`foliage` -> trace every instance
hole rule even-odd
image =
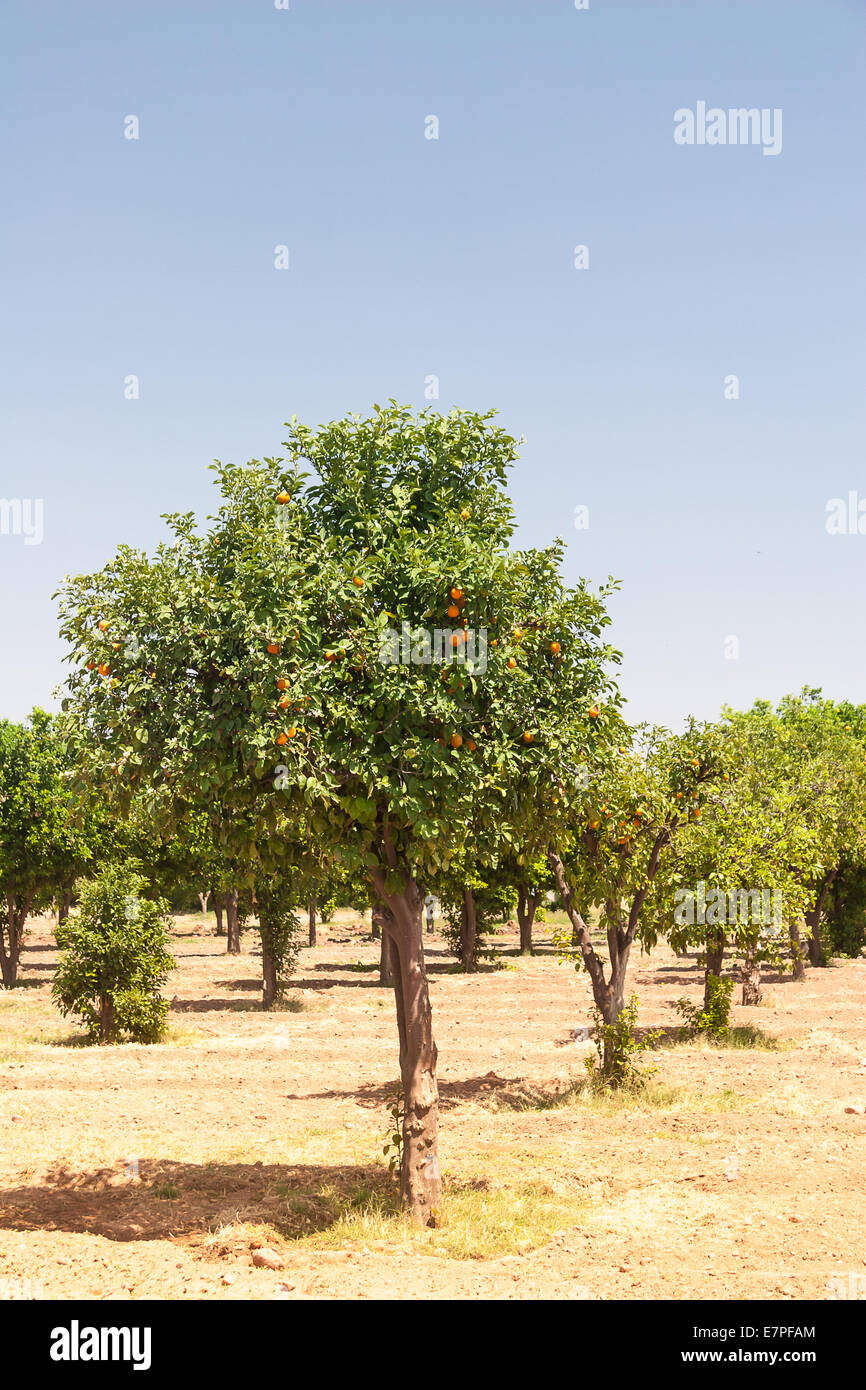
[[[633,994],[624,1005],[613,1023],[606,1023],[597,1007],[593,1012],[595,1029],[594,1038],[598,1059],[586,1058],[586,1068],[593,1085],[615,1089],[625,1088],[640,1089],[658,1069],[642,1067],[635,1062],[638,1055],[654,1047],[662,1035],[659,1030],[651,1030],[639,1037],[636,1031],[638,1004],[637,996]]]
[[[707,981],[707,1003],[699,1008],[684,998],[677,1001],[676,1008],[685,1021],[680,1035],[685,1039],[702,1035],[714,1040],[723,1039],[729,1035],[731,1002],[734,984],[733,980],[710,974]]]
[[[389,1158],[389,1170],[392,1175],[400,1174],[403,1151],[403,1124],[405,1117],[405,1099],[402,1085],[399,1081],[388,1094],[389,1103],[388,1108],[391,1132],[383,1147],[383,1155]]]
[[[142,876],[125,867],[112,864],[82,887],[78,913],[56,931],[61,954],[51,992],[62,1014],[80,1016],[90,1042],[111,1043],[127,1040],[144,1043],[159,1042],[164,1030],[168,1006],[159,993],[175,963],[167,950],[167,904],[161,900],[149,900],[141,895],[147,883]]]

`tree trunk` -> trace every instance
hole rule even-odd
[[[4,987],[11,988],[17,983],[18,970],[24,935],[24,927],[32,902],[32,895],[27,896],[21,901],[10,895],[7,901],[7,912],[5,924],[0,914],[0,973]]]
[[[395,984],[394,971],[392,957],[391,939],[386,931],[381,933],[380,950],[379,979],[380,985],[393,988]]]
[[[806,976],[804,957],[805,953],[803,947],[799,924],[795,919],[789,923],[789,935],[791,944],[792,966],[792,975],[793,981],[798,982],[804,981]]]
[[[233,888],[226,895],[225,902],[227,929],[227,953],[234,955],[239,955],[241,950],[238,905],[239,892],[237,888]]]
[[[709,981],[711,976],[721,977],[722,967],[726,942],[723,931],[717,929],[707,933],[706,942],[706,957],[704,1003],[704,1010],[709,1007]]]
[[[822,968],[827,966],[827,959],[820,937],[820,929],[825,899],[836,879],[836,871],[832,870],[826,877],[820,888],[814,907],[805,914],[805,921],[808,932],[807,949],[810,963],[813,967]]]
[[[62,895],[58,913],[58,925],[62,925],[67,921],[73,898],[73,890],[70,890]]]
[[[210,895],[210,890],[197,893],[201,906],[202,915],[207,916],[207,906]]]
[[[225,899],[223,894],[214,892],[214,908],[216,920],[216,935],[222,935],[224,930],[223,919],[223,911]]]
[[[115,1011],[113,1001],[107,995],[101,995],[99,1015],[100,1025],[100,1046],[111,1042]]]
[[[611,904],[606,907],[610,922],[607,933],[610,962],[610,979],[606,982],[603,964],[595,950],[588,927],[574,903],[561,860],[552,850],[548,858],[556,879],[559,894],[572,925],[572,939],[578,946],[590,977],[594,1001],[605,1025],[615,1025],[623,1009],[627,966],[640,908],[646,894],[639,893],[636,897],[625,929],[615,921],[615,907]],[[610,1077],[614,1064],[614,1044],[610,1039],[604,1038],[602,1067],[605,1076]]]
[[[463,899],[461,911],[461,962],[465,971],[470,972],[475,972],[477,968],[477,918],[475,902],[471,889],[465,888],[463,894]]]
[[[821,942],[819,931],[816,925],[812,930],[807,939],[807,948],[809,961],[812,966],[818,968],[822,968],[827,966],[827,957]]]
[[[533,954],[532,932],[537,903],[537,897],[531,893],[525,883],[520,883],[518,887],[518,893],[517,912],[520,936],[520,955],[529,955]]]
[[[762,992],[760,982],[760,965],[757,959],[757,945],[746,948],[742,969],[742,1005],[747,1006],[756,1006],[762,1001]]]
[[[277,997],[277,979],[276,962],[273,950],[273,939],[270,927],[262,923],[260,918],[260,933],[262,949],[262,1009],[268,1011],[272,1009]]]
[[[401,1174],[401,1202],[417,1224],[430,1225],[438,1224],[442,1187],[438,1156],[438,1128],[439,1100],[436,1074],[437,1050],[433,1037],[432,1016],[423,950],[423,900],[420,888],[411,876],[403,893],[387,893],[385,886],[385,872],[375,868],[370,874],[379,899],[388,910],[382,918],[383,933],[389,937],[400,1048],[400,1069],[404,1096],[403,1147]]]
[[[371,928],[374,939],[380,939],[379,981],[380,985],[387,987],[394,987],[394,979],[390,946],[390,939],[384,927],[386,919],[390,917],[390,913],[385,905],[373,899],[371,906]]]
[[[314,896],[310,901],[308,915],[308,945],[314,948],[317,944],[317,934],[316,921],[317,901]]]

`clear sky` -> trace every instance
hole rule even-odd
[[[0,542],[0,716],[22,718],[35,702],[47,706],[63,671],[52,593],[65,573],[100,568],[120,542],[151,548],[164,533],[161,512],[209,509],[213,487],[207,464],[278,453],[292,412],[312,424],[392,398],[423,407],[427,378],[439,377],[438,408],[499,409],[502,424],[526,440],[511,482],[524,545],[566,537],[568,577],[622,579],[612,611],[630,717],[671,723],[815,684],[834,697],[865,700],[866,534],[828,535],[827,501],[866,490],[864,451],[866,180],[866,5],[863,0],[593,0],[581,11],[569,0],[290,0],[286,11],[269,0],[6,0],[0,74],[4,159],[1,497],[44,505],[42,544],[27,544],[11,508]],[[782,146],[675,144],[675,110],[781,109]],[[588,269],[575,269],[575,246],[588,246]],[[289,247],[289,269],[274,268],[278,245]],[[589,529],[573,527],[579,505],[589,507]],[[139,377],[139,399],[124,398],[128,376]],[[739,399],[724,398],[728,376],[739,377]],[[138,117],[138,140],[124,138],[126,117]]]

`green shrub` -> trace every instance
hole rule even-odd
[[[638,1004],[637,996],[633,994],[613,1024],[605,1023],[599,1010],[595,1008],[593,1016],[595,1027],[594,1040],[598,1056],[596,1061],[591,1056],[586,1059],[586,1066],[592,1086],[616,1089],[624,1088],[641,1089],[657,1069],[640,1067],[635,1059],[642,1052],[653,1048],[662,1035],[659,1030],[649,1031],[640,1038],[636,1031]]]
[[[677,1001],[676,1008],[685,1021],[680,1033],[681,1037],[685,1040],[701,1035],[717,1040],[729,1037],[731,1001],[734,984],[733,979],[726,979],[710,974],[707,978],[707,1003],[700,1009],[684,998]]]
[[[62,953],[51,991],[62,1015],[77,1015],[85,1026],[89,1041],[103,1044],[124,1041],[151,1043],[159,1041],[164,1031],[168,1006],[159,993],[175,963],[167,950],[168,907],[163,900],[150,900],[141,896],[147,880],[127,867],[112,865],[81,888],[78,914],[57,929],[57,941]]]

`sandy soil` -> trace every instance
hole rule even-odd
[[[437,933],[427,939],[442,1096],[441,1154],[448,1192],[443,1230],[415,1235],[387,1212],[394,1190],[382,1149],[388,1131],[387,1096],[397,1074],[393,999],[372,968],[379,954],[359,919],[342,913],[321,930],[319,947],[303,950],[287,1011],[262,1014],[255,932],[244,933],[244,955],[230,959],[209,917],[176,920],[171,1040],[165,1045],[85,1048],[74,1045],[76,1027],[56,1014],[48,993],[55,946],[47,921],[31,924],[19,989],[0,994],[0,1297],[117,1298],[791,1298],[866,1297],[866,959],[811,972],[803,984],[771,977],[762,1008],[734,1010],[734,1023],[751,1022],[788,1043],[781,1051],[676,1046],[652,1053],[658,1072],[644,1101],[546,1103],[582,1073],[588,1044],[575,1043],[571,1030],[591,1021],[587,978],[558,963],[542,931],[539,955],[521,959],[513,935],[499,937],[500,967],[471,977],[456,973]],[[699,965],[661,948],[631,970],[644,1024],[673,1029],[675,999],[701,993]],[[255,1249],[276,1250],[282,1269],[254,1267]],[[387,1209],[378,1224],[362,1216],[372,1197]]]

